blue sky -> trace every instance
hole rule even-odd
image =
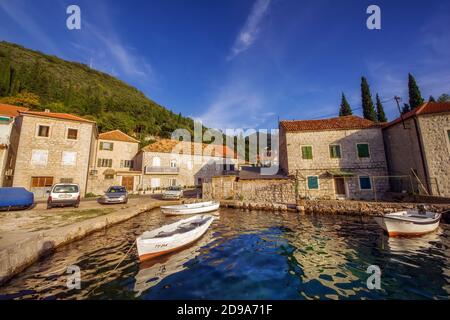
[[[385,102],[386,113],[391,120],[398,115],[397,108],[391,99],[395,94],[407,99],[407,72],[415,76],[424,97],[450,92],[450,1],[441,0],[414,1],[316,0],[188,0],[128,1],[0,0],[0,39],[13,42],[69,60],[91,64],[93,68],[109,73],[142,90],[148,97],[178,113],[202,120],[208,127],[227,128],[277,128],[277,119],[312,119],[334,116],[338,112],[341,91],[345,92],[356,114],[360,114],[360,76],[365,75],[368,79],[373,96],[377,91]],[[75,3],[81,7],[82,29],[70,31],[66,27],[66,7]],[[366,26],[366,9],[371,3],[381,7],[382,30],[368,30]]]

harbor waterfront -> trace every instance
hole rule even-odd
[[[166,217],[157,209],[147,212],[60,248],[52,255],[32,265],[0,289],[0,299],[446,299],[450,298],[449,227],[444,218],[436,232],[417,238],[390,238],[383,234],[372,217],[360,216],[315,214],[303,215],[293,212],[247,211],[221,207],[218,217],[204,236],[187,248],[140,264],[135,245],[135,238],[144,232],[178,220],[180,217]],[[369,266],[378,266],[381,271],[380,289],[369,289],[366,282],[371,275],[367,270]],[[70,266],[80,267],[81,289],[69,289],[67,285],[70,274],[66,272]]]

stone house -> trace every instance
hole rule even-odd
[[[53,184],[63,182],[79,184],[82,197],[86,193],[89,163],[93,149],[93,141],[98,132],[95,122],[69,114],[61,113],[26,111],[19,111],[19,116],[15,118],[14,127],[11,137],[11,147],[8,151],[8,157],[6,169],[11,174],[9,179],[5,181],[5,186],[24,187],[33,192],[37,199],[46,197],[46,192]]]
[[[238,162],[234,152],[226,147],[217,145],[178,141],[179,140],[161,139],[141,149],[138,156],[137,162],[142,168],[142,181],[141,188],[144,190],[160,188],[164,188],[177,185],[190,187],[202,185],[202,183],[210,181],[213,176],[221,175],[226,171],[233,171],[237,169]]]
[[[11,137],[13,130],[14,121],[15,117],[19,116],[19,111],[27,111],[29,108],[0,104],[0,187],[4,184],[5,177],[8,177],[5,179],[11,179],[11,174],[10,176],[11,171],[6,172],[7,155],[11,142]]]
[[[141,168],[136,161],[136,157],[139,151],[139,141],[119,130],[111,131],[99,134],[94,143],[95,145],[94,152],[90,166],[88,184],[88,193],[101,194],[111,186],[117,185],[121,185],[126,187],[128,191],[132,193],[138,190],[140,184],[141,174]]]
[[[396,119],[384,126],[383,132],[386,148],[386,153],[388,164],[389,174],[394,175],[410,175],[415,184],[415,192],[424,193],[439,196],[450,197],[450,102],[445,103],[426,103]]]
[[[388,188],[388,183],[385,179],[375,180],[374,177],[387,176],[387,167],[381,126],[371,121],[355,116],[346,116],[319,120],[303,120],[283,121],[279,122],[279,158],[281,170],[287,175],[296,178],[299,197],[333,199],[339,198],[358,199],[373,199],[381,196]]]

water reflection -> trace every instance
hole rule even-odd
[[[371,218],[321,215],[302,216],[292,213],[247,212],[221,208],[220,220],[214,222],[211,229],[195,244],[179,252],[140,264],[134,247],[118,268],[114,270],[139,234],[146,230],[155,228],[178,219],[165,217],[156,210],[142,215],[102,232],[98,232],[80,241],[64,247],[48,258],[36,264],[14,279],[5,287],[0,288],[0,298],[41,299],[315,299],[449,299],[449,226],[442,223],[439,232],[419,238],[387,238]],[[78,265],[82,271],[82,290],[68,290],[66,286],[66,272],[68,265]],[[378,264],[382,271],[382,290],[369,290],[366,285],[368,265]]]

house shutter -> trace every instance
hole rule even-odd
[[[369,156],[369,148],[368,144],[358,144],[357,147],[358,157],[361,158],[368,158]]]
[[[341,158],[340,146],[338,145],[331,145],[330,148],[330,157],[333,158]]]
[[[309,176],[307,180],[308,184],[308,189],[317,189],[319,188],[318,183],[318,177],[316,176],[311,176],[310,178]]]
[[[100,150],[103,150],[103,142],[100,142]]]
[[[312,147],[310,146],[303,146],[301,150],[302,150],[302,158],[305,159],[309,159],[307,160],[313,159],[312,151]]]

